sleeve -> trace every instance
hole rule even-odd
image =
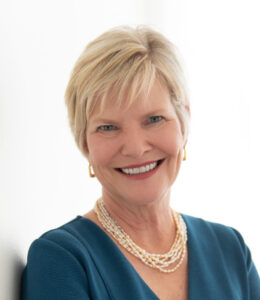
[[[252,300],[260,300],[260,278],[253,261],[252,258],[251,253],[249,249],[245,243],[242,236],[241,235],[237,230],[233,229],[235,232],[240,242],[241,246],[243,250],[245,261],[247,270],[247,274],[249,293],[249,299]]]
[[[50,240],[44,238],[40,238],[31,245],[28,255],[28,262],[23,274],[22,283],[22,299],[27,300],[86,300],[90,299],[88,291],[88,282],[86,273],[83,267],[74,255],[58,244]]]

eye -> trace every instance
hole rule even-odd
[[[152,116],[148,118],[148,123],[152,124],[150,123],[156,123],[161,122],[164,118],[161,116]]]
[[[97,130],[101,132],[109,132],[114,130],[118,130],[116,129],[118,128],[113,125],[102,125],[98,127]]]

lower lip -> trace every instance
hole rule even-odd
[[[140,180],[148,178],[152,176],[157,172],[161,165],[162,165],[163,161],[158,165],[153,169],[153,170],[139,174],[132,175],[126,174],[118,170],[116,171],[125,177],[127,177],[129,179],[136,180]]]

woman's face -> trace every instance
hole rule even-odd
[[[146,101],[142,101],[141,96],[135,101],[131,107],[127,110],[110,105],[100,115],[95,109],[88,122],[87,135],[87,153],[89,161],[92,166],[96,176],[102,185],[103,189],[103,196],[107,195],[111,198],[118,201],[126,201],[130,204],[141,205],[151,203],[169,195],[169,191],[179,171],[183,155],[184,142],[179,121],[174,108],[171,102],[169,93],[167,88],[156,80]]]

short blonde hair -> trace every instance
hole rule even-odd
[[[147,27],[141,26],[136,28],[126,27],[118,27],[108,31],[89,43],[77,61],[72,72],[66,91],[65,98],[68,110],[70,126],[76,142],[80,150],[85,156],[86,135],[87,121],[94,108],[98,105],[102,111],[109,101],[113,101],[113,105],[123,105],[130,106],[140,93],[147,95],[156,78],[162,81],[168,87],[172,101],[181,124],[183,137],[186,139],[189,129],[189,115],[186,108],[189,104],[183,73],[174,45],[161,34]]]

